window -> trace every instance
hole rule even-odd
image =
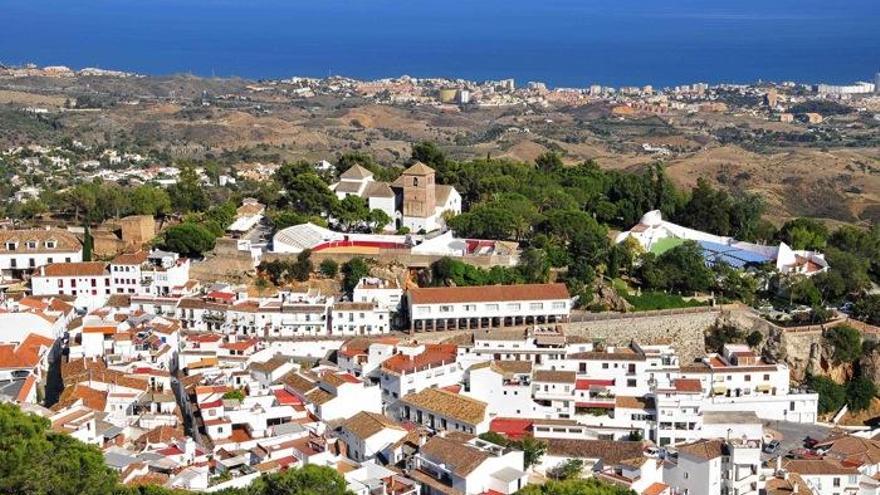
[[[12,241],[8,241],[10,242],[6,242],[6,249],[9,251],[13,251],[17,250],[18,244],[19,243]]]
[[[834,478],[833,479],[833,486],[836,487],[840,487],[841,485],[841,479],[836,477]]]
[[[45,243],[45,247],[48,249],[55,249],[57,245],[57,242],[54,240],[47,240]]]
[[[507,304],[507,310],[519,311],[521,307],[522,306],[518,303],[511,303]]]
[[[453,312],[453,306],[451,305],[442,305],[439,307],[439,311],[442,313],[448,313]]]
[[[463,308],[468,312],[472,312],[476,311],[477,308],[476,305],[472,304],[468,304]]]
[[[747,375],[749,374],[745,375],[745,382],[751,382],[751,375]]]
[[[486,306],[486,310],[489,311],[498,311],[499,309],[499,305],[497,304],[487,304]]]
[[[609,363],[605,362],[603,363],[602,364],[602,369],[609,369]]]
[[[539,310],[543,309],[543,303],[530,303],[529,308],[531,310]]]
[[[31,241],[27,241],[26,244],[27,249],[36,249],[37,245],[37,241],[33,240],[29,240]]]
[[[765,382],[770,380],[770,376],[769,374],[765,374],[763,378]]]
[[[554,309],[565,309],[566,307],[566,302],[562,301],[556,301],[558,302],[553,302],[552,307]]]
[[[636,380],[634,379],[628,379],[627,382],[627,387],[633,388],[636,387]]]

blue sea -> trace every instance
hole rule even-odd
[[[813,82],[846,82],[869,79],[880,67],[880,0],[303,0],[0,0],[0,62],[10,64],[68,65],[74,68],[93,66],[152,74],[187,73],[254,78],[342,75],[359,78],[377,78],[402,75],[455,77],[476,80],[514,78],[520,82],[539,80],[552,86],[623,85],[653,84],[658,87],[693,82],[747,82],[762,80]]]

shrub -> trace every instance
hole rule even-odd
[[[862,352],[861,345],[861,336],[858,330],[850,326],[842,325],[833,328],[828,331],[825,337],[826,341],[833,347],[833,358],[836,364],[847,362],[851,362],[859,358]]]
[[[327,278],[334,278],[338,274],[339,268],[338,263],[334,260],[329,258],[322,261],[319,266],[319,270],[322,275]]]

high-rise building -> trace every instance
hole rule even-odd
[[[874,83],[874,88],[875,94],[880,94],[880,71],[879,71],[875,74]]]

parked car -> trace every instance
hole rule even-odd
[[[773,440],[770,442],[765,444],[763,450],[766,453],[771,454],[775,453],[778,449],[781,443],[777,440]]]

